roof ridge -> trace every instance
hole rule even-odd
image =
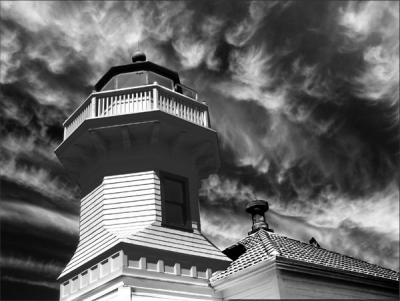
[[[271,234],[267,231],[263,229],[262,230],[264,231],[257,231],[258,237],[259,237],[264,248],[267,254],[270,255],[274,256],[281,255],[281,251],[279,247],[273,240],[268,239],[268,241],[272,246],[271,248],[267,249],[263,238],[262,238],[260,233],[262,233],[267,237],[265,238],[269,238],[268,235]]]

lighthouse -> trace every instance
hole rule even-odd
[[[218,170],[220,162],[217,133],[211,128],[207,104],[199,99],[196,91],[182,84],[176,72],[146,60],[146,56],[142,52],[132,56],[132,64],[111,67],[96,83],[93,91],[69,117],[64,123],[64,140],[55,151],[58,158],[71,177],[81,187],[79,242],[75,252],[59,277],[60,285],[60,300],[144,300],[156,298],[160,300],[212,300],[216,297],[208,281],[213,272],[226,269],[231,260],[206,238],[201,231],[198,196],[200,181]]]

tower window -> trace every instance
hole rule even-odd
[[[169,89],[173,89],[173,82],[171,79],[150,71],[135,71],[137,72],[122,73],[115,76],[111,79],[109,81],[102,89],[102,91],[112,90],[124,88],[134,87],[153,84],[155,81],[160,85],[165,87]]]
[[[189,214],[188,198],[187,179],[173,175],[162,173],[161,176],[161,186],[162,208],[162,217],[163,225],[169,227],[184,229],[191,229]]]

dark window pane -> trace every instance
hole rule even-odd
[[[183,182],[170,179],[165,179],[164,183],[165,187],[164,186],[165,192],[165,201],[167,202],[171,202],[181,204],[185,203],[184,202],[184,184]]]
[[[102,91],[112,90],[116,89],[115,82],[115,78],[112,78],[102,89]]]
[[[163,216],[163,221],[166,225],[182,227],[185,227],[188,219],[187,212],[187,205],[186,182],[180,178],[176,178],[172,176],[165,176],[162,178]]]
[[[130,73],[122,74],[118,75],[118,88],[123,88],[139,86],[147,84],[146,79],[146,72],[133,72],[135,73]]]
[[[154,84],[152,83],[156,82],[160,85],[165,87],[169,89],[172,89],[173,84],[172,80],[158,74],[152,72],[148,72],[148,83],[150,84]]]
[[[172,203],[166,203],[165,213],[166,223],[172,225],[180,226],[184,226],[185,225],[184,212],[183,207],[180,205]]]

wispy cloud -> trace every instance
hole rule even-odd
[[[52,210],[34,205],[15,201],[3,200],[0,206],[1,209],[0,216],[3,221],[8,221],[17,224],[32,228],[37,228],[48,231],[63,232],[72,236],[77,236],[79,227],[78,217],[75,215],[58,211]]]
[[[0,259],[0,263],[2,268],[11,268],[28,271],[30,272],[34,272],[38,274],[45,273],[43,274],[57,275],[61,271],[63,267],[59,263],[49,262],[41,262],[29,257],[25,258],[10,257],[6,257],[2,256]]]
[[[272,3],[254,1],[249,4],[248,11],[247,15],[243,19],[227,29],[225,33],[225,37],[227,42],[235,46],[244,46],[254,35],[258,30],[260,28],[260,24],[267,13],[267,9]]]
[[[361,47],[367,45],[363,49],[363,58],[366,64],[364,69],[355,80],[359,84],[358,93],[361,97],[375,101],[384,101],[393,106],[398,105],[399,95],[399,16],[398,12],[399,8],[399,3],[390,1],[378,3],[372,1],[359,3],[351,2],[342,10],[340,22],[344,27],[350,43],[347,47]],[[395,120],[398,122],[398,113]]]
[[[53,198],[55,201],[62,200],[69,202],[76,202],[78,194],[77,189],[74,190],[64,184],[62,181],[55,178],[45,169],[43,169],[32,167],[17,166],[15,161],[11,159],[4,163],[0,171],[0,175],[5,179],[9,179],[40,193],[45,195],[50,198]]]
[[[146,52],[148,59],[179,72],[182,80],[197,89],[202,99],[208,101],[213,126],[219,133],[222,158],[221,172],[205,180],[201,187],[202,225],[203,231],[224,247],[246,235],[251,225],[243,209],[247,199],[264,198],[270,202],[271,210],[268,214],[271,226],[280,233],[306,242],[313,235],[327,248],[398,269],[398,200],[399,117],[398,113],[399,89],[399,4],[395,2],[377,2],[313,1],[306,5],[300,1],[244,2],[240,1],[174,2],[106,2],[47,1],[43,2],[1,1],[0,102],[1,122],[0,159],[3,190],[8,190],[1,217],[12,225],[32,225],[39,228],[48,227],[71,237],[76,237],[79,192],[55,158],[53,151],[62,139],[62,122],[90,92],[97,79],[112,66],[129,63],[131,54],[139,47]],[[65,259],[73,251],[66,250]]]
[[[57,282],[45,281],[36,281],[34,280],[17,277],[10,276],[6,275],[2,275],[2,280],[4,281],[8,281],[20,283],[27,284],[35,286],[46,287],[52,289],[59,289],[59,285]]]

